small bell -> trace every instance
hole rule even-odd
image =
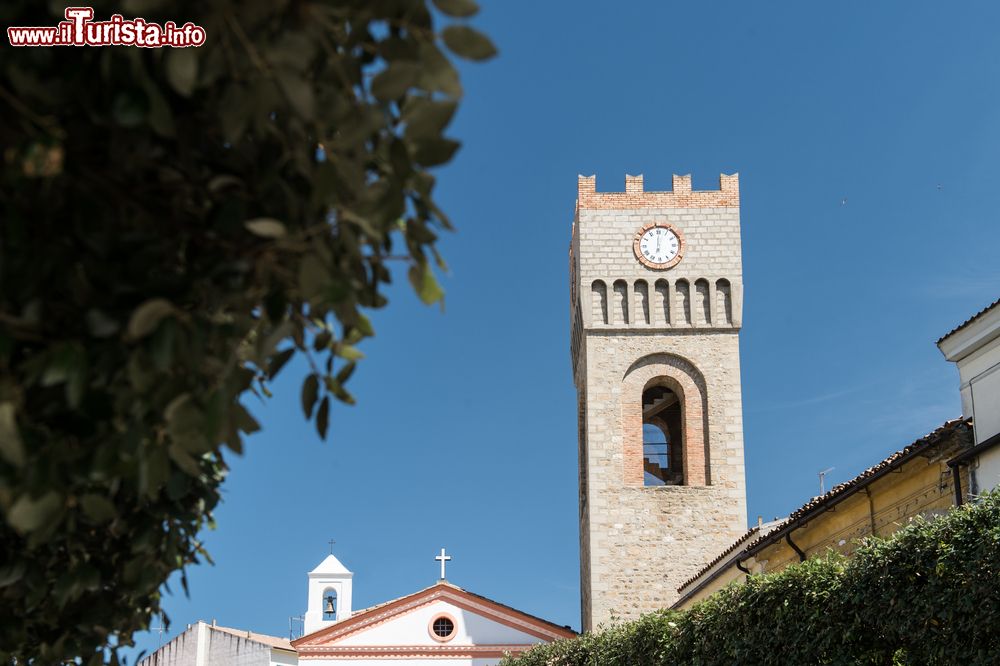
[[[326,596],[326,602],[324,612],[327,614],[335,614],[336,610],[334,604],[334,596]]]

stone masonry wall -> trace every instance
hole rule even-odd
[[[742,286],[737,177],[723,175],[719,192],[690,192],[690,177],[675,177],[674,192],[644,193],[640,177],[628,177],[625,193],[595,193],[593,178],[581,178],[573,245],[577,300],[573,305],[574,339],[582,339],[574,360],[576,383],[585,401],[581,422],[581,564],[584,630],[616,617],[626,619],[669,605],[677,598],[677,587],[746,530],[746,515],[738,329],[740,324]],[[689,486],[642,487],[641,464],[641,393],[647,382],[662,376],[684,388],[685,410],[697,415],[685,428],[686,460],[703,465],[704,475],[685,469]],[[731,292],[732,320],[716,317],[647,319],[641,298],[651,297],[656,281],[664,280],[671,288],[687,280],[693,298],[695,281],[705,280],[714,287],[721,280]],[[631,242],[639,226],[655,221],[666,221],[679,228],[687,243],[682,261],[670,270],[655,271],[636,261]],[[592,286],[595,280],[605,283],[610,298],[615,282],[650,286],[639,298],[625,298],[628,311],[606,321],[593,317]],[[724,312],[712,302],[710,312]],[[607,303],[609,311],[623,303]]]

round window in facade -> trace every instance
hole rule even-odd
[[[429,625],[429,630],[431,637],[440,642],[446,642],[450,640],[455,636],[456,630],[456,623],[454,618],[447,614],[438,614],[434,616]]]

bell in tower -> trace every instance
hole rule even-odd
[[[331,590],[325,595],[324,606],[324,616],[323,618],[325,621],[336,620],[336,591]]]

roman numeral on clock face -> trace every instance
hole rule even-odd
[[[667,264],[673,265],[678,260],[681,244],[678,232],[668,225],[648,226],[642,233],[636,244],[636,251],[646,263],[646,265],[655,268],[661,266],[666,267]]]

